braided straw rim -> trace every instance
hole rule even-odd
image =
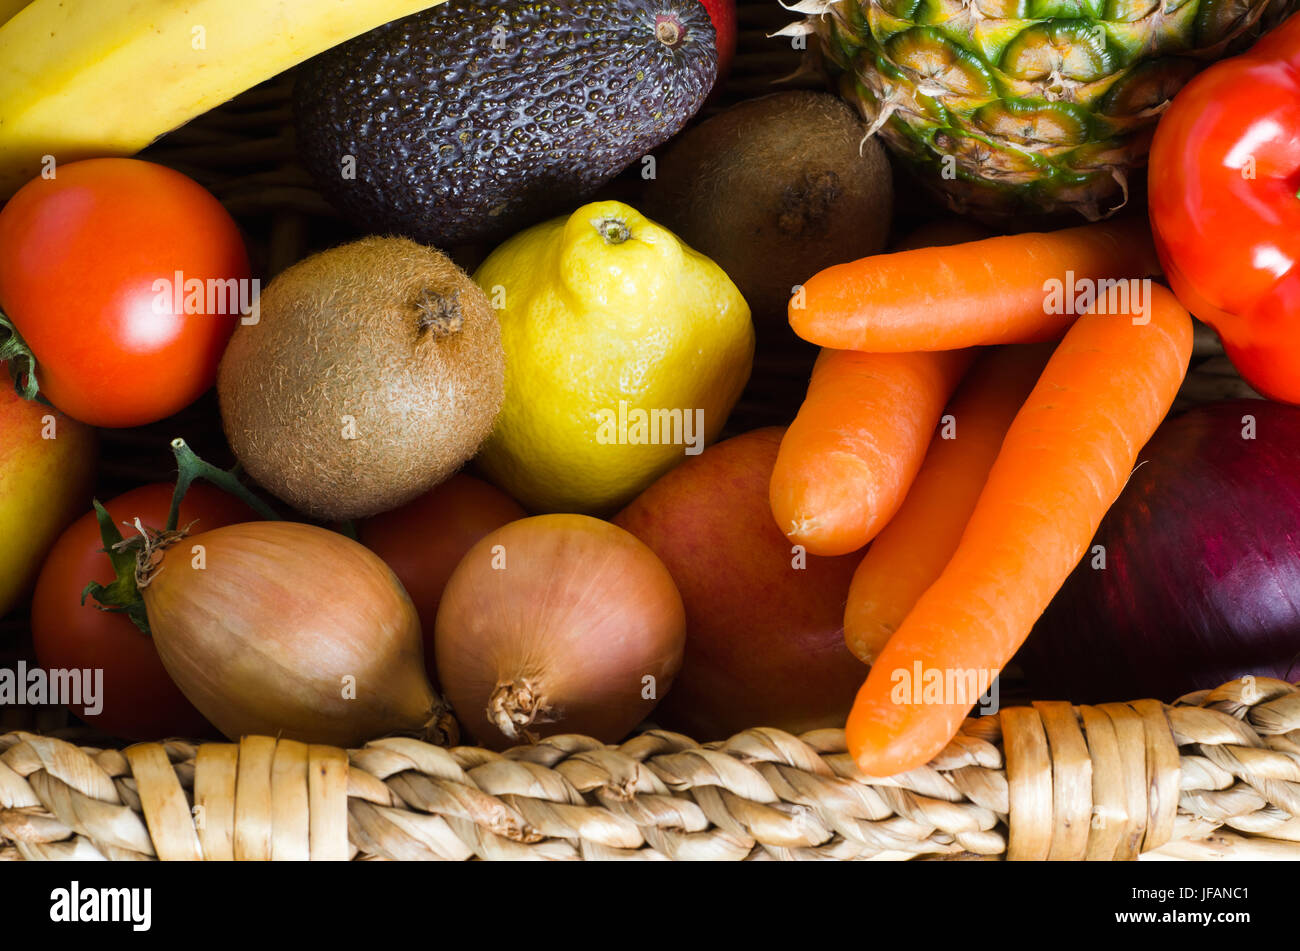
[[[148,742],[116,751],[20,731],[0,735],[0,859],[332,860],[669,859],[673,860],[986,858],[1011,859],[1257,858],[1300,859],[1300,689],[1280,680],[1247,677],[1166,705],[1153,700],[1084,706],[1044,701],[966,722],[958,736],[927,766],[886,779],[862,776],[845,752],[843,730],[819,730],[796,736],[771,728],[752,728],[719,743],[699,744],[679,734],[654,729],[613,747],[576,734],[553,737],[500,754],[471,746],[446,749],[408,738],[379,739],[353,751],[257,736],[234,743]]]

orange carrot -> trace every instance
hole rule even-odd
[[[1192,329],[1189,315],[1168,290],[1151,285],[1144,320],[1090,314],[1077,321],[1055,353],[1008,432],[952,560],[888,642],[859,693],[846,725],[847,746],[861,770],[870,775],[890,775],[923,765],[944,749],[977,698],[971,684],[983,672],[993,674],[1007,663],[1089,545],[1105,512],[1120,494],[1141,449],[1169,409],[1186,372],[1191,353]]]
[[[845,640],[851,652],[865,663],[872,663],[924,591],[938,578],[953,555],[1011,422],[1029,395],[1053,350],[1051,344],[999,348],[981,358],[961,385],[947,409],[938,437],[934,439],[900,509],[872,542],[854,576],[845,609]]]
[[[843,555],[857,550],[871,540],[897,510],[919,468],[942,409],[973,357],[967,352],[916,354],[871,354],[824,349],[815,365],[805,400],[782,441],[770,485],[770,503],[778,525],[791,540],[815,555]]]
[[[1160,274],[1159,264],[1145,220],[1129,220],[1091,224],[1048,233],[1030,233],[990,238],[939,248],[925,248],[878,255],[823,270],[804,283],[803,292],[792,297],[788,312],[791,325],[799,336],[824,347],[875,352],[903,352],[945,350],[1006,343],[1025,343],[1059,339],[1077,314],[1092,309],[1084,291],[1099,279],[1138,278]],[[1110,284],[1103,290],[1114,313],[1123,302],[1112,300]],[[1126,281],[1112,287],[1117,298]]]

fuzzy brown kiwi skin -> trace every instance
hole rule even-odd
[[[863,141],[867,128],[856,113],[836,96],[821,92],[795,91],[765,96],[738,104],[681,134],[658,160],[655,177],[644,188],[643,211],[673,231],[691,247],[716,261],[736,284],[750,306],[759,335],[785,340],[791,336],[786,317],[792,288],[823,269],[882,251],[890,231],[893,199],[892,175],[887,157],[875,139]]]
[[[260,296],[260,321],[237,327],[219,367],[218,392],[225,433],[235,455],[253,480],[305,515],[325,520],[345,520],[375,514],[408,502],[451,475],[472,457],[491,430],[504,395],[504,360],[497,317],[488,299],[466,274],[438,251],[405,239],[372,237],[313,255],[278,275]]]

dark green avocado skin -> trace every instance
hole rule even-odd
[[[704,103],[716,76],[715,36],[707,10],[699,0],[452,0],[386,25],[324,53],[301,66],[295,86],[295,116],[300,155],[326,195],[356,226],[369,233],[398,233],[437,247],[499,240],[531,224],[575,207],[624,169],[678,132]],[[355,157],[354,177],[347,176],[348,156]],[[679,36],[675,47],[660,38]]]

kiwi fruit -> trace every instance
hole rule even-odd
[[[720,264],[750,305],[760,339],[790,340],[787,311],[793,288],[827,267],[881,252],[890,233],[893,199],[892,174],[886,155],[857,114],[837,96],[813,91],[791,91],[741,102],[681,134],[657,160],[654,178],[645,183],[644,212],[679,235],[687,244]]]
[[[420,495],[462,467],[490,432],[504,396],[504,357],[497,318],[484,292],[442,253],[403,238],[371,237],[316,254],[280,273],[261,294],[258,322],[238,326],[220,363],[218,393],[225,434],[235,455],[252,479],[303,514],[324,520],[346,520],[389,510]]]

